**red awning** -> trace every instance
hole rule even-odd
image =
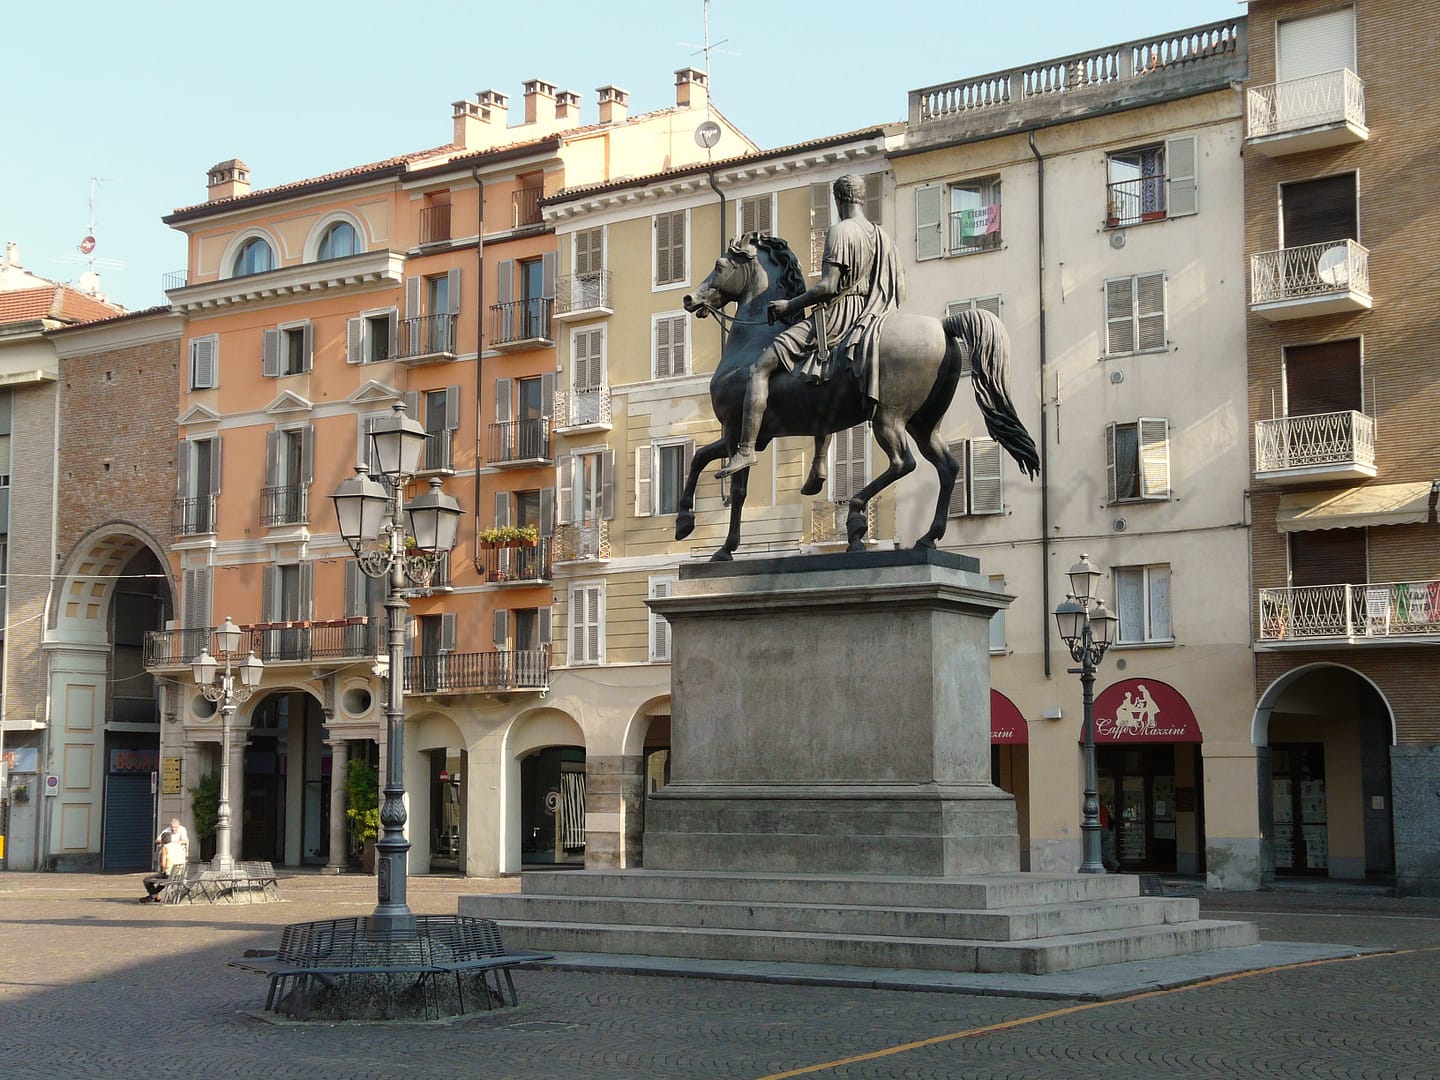
[[[1022,714],[1010,699],[1000,692],[992,688],[990,692],[991,712],[991,745],[1019,745],[1028,744],[1028,727]]]
[[[1097,696],[1094,706],[1096,743],[1169,743],[1182,742],[1199,743],[1203,741],[1201,731],[1193,711],[1184,697],[1170,685],[1155,679],[1142,677],[1117,681]]]

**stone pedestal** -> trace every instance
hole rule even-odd
[[[988,619],[1011,599],[990,589],[972,558],[934,551],[894,551],[710,563],[682,567],[674,595],[648,602],[671,623],[673,655],[671,784],[650,799],[643,845],[646,869],[952,876],[1019,871],[1019,856],[1014,799],[990,783]]]

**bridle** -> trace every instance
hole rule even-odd
[[[716,306],[704,302],[695,304],[693,311],[706,313],[715,318],[725,329],[737,325],[769,325],[769,319],[743,319],[728,314]],[[731,265],[741,269],[746,276],[741,292],[747,291],[754,278],[756,256],[746,253],[741,249],[732,246],[729,260]]]

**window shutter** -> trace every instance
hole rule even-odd
[[[1166,205],[1169,218],[1195,214],[1198,210],[1197,141],[1195,136],[1182,136],[1167,140],[1165,146],[1167,198]]]
[[[509,613],[508,609],[495,609],[492,614],[492,633],[495,649],[502,652],[508,648],[508,635]]]
[[[309,372],[313,366],[313,325],[310,321],[306,321],[301,329],[302,351],[302,372]]]
[[[446,392],[445,415],[445,424],[446,430],[451,431],[457,430],[460,424],[461,386],[457,384],[447,387]]]
[[[365,321],[361,318],[352,318],[347,320],[346,329],[346,362],[350,364],[360,363],[364,360],[363,351]]]
[[[439,648],[441,652],[449,653],[454,652],[456,645],[456,613],[451,611],[442,613],[440,617],[440,639]]]
[[[555,491],[549,488],[540,490],[539,532],[542,537],[548,537],[553,535],[555,523]]]
[[[575,360],[574,369],[574,386],[576,390],[595,390],[603,386],[604,379],[603,362],[603,328],[596,328],[577,334],[574,339]]]
[[[553,610],[551,606],[544,606],[537,609],[537,629],[538,643],[541,648],[548,648],[552,645],[553,625]]]
[[[1153,273],[1136,277],[1136,307],[1138,319],[1138,332],[1136,351],[1164,350],[1166,343],[1165,279],[1164,273]]]
[[[461,291],[462,271],[458,266],[447,271],[447,292],[448,314],[458,314],[461,309]],[[433,314],[443,314],[438,312]]]
[[[205,608],[209,607],[206,602],[207,592],[205,577],[209,572],[205,567],[183,571],[183,608],[182,623],[184,629],[208,629],[209,623]]]
[[[279,468],[279,446],[280,432],[272,430],[266,433],[266,449],[265,482],[267,486],[278,486]]]
[[[515,261],[510,259],[498,260],[496,267],[496,298],[500,316],[499,336],[502,341],[513,340],[516,321],[516,314],[513,304],[515,292]]]
[[[421,314],[421,278],[417,276],[407,277],[405,283],[405,318],[410,319],[417,319]]]
[[[1134,279],[1130,278],[1109,279],[1105,284],[1106,355],[1122,355],[1135,352],[1136,337],[1134,321]]]
[[[556,291],[556,267],[557,253],[553,251],[548,251],[542,254],[542,275],[541,296],[547,298],[554,298]]]
[[[307,424],[302,433],[301,452],[301,476],[304,483],[313,483],[314,431],[314,424]]]
[[[366,593],[363,574],[356,559],[347,559],[344,565],[344,614],[346,618],[360,617],[368,613],[364,609],[364,600]]]
[[[754,198],[741,199],[738,208],[740,217],[738,232],[742,234],[755,231],[756,210],[758,200]]]
[[[848,501],[865,485],[867,478],[866,460],[868,445],[868,425],[861,424],[837,433],[833,442],[834,452],[833,467],[831,471],[831,497],[834,502]]]
[[[306,620],[313,618],[313,561],[303,561],[298,565],[299,619]]]
[[[635,453],[635,516],[646,517],[652,515],[653,457],[653,448],[649,443],[637,447]]]
[[[971,513],[977,515],[1001,514],[1003,510],[1003,459],[1000,445],[994,440],[987,437],[970,440],[969,471],[968,481]]]
[[[830,185],[826,183],[813,183],[809,185],[810,197],[810,226],[812,230],[827,230],[832,222]]]
[[[513,391],[512,380],[503,378],[496,380],[496,422],[505,423],[510,421],[512,416],[512,395]]]
[[[1170,477],[1168,435],[1168,420],[1164,418],[1149,418],[1141,417],[1138,422],[1140,446],[1140,464],[1142,480],[1141,493],[1142,498],[1164,500],[1170,498]]]
[[[670,633],[667,619],[652,610],[650,614],[651,630],[651,659],[657,661],[670,661]],[[650,582],[650,594],[652,598],[663,598],[671,595],[671,582],[667,579],[655,579]]]
[[[405,408],[407,417],[412,420],[419,420],[423,424],[423,418],[419,416],[419,391],[411,390],[404,393],[402,398]]]
[[[392,307],[388,314],[388,349],[386,353],[387,357],[393,359],[397,357],[399,350],[399,320],[398,309]]]
[[[273,564],[262,567],[262,622],[272,622],[277,620],[276,568]]]
[[[209,389],[217,386],[216,339],[212,337],[191,341],[192,389]]]
[[[877,225],[881,224],[882,210],[882,194],[883,176],[878,171],[864,175],[865,192],[863,212],[868,220]]]
[[[915,189],[916,261],[940,258],[944,253],[941,227],[943,215],[944,189],[942,185],[932,185]]]
[[[587,590],[583,587],[576,587],[571,589],[569,610],[571,633],[569,662],[573,664],[586,662],[588,658],[586,651],[586,602]]]
[[[653,219],[655,271],[655,280],[657,284],[668,282],[670,278],[670,215],[662,214]]]
[[[496,527],[503,527],[509,525],[510,519],[511,494],[503,491],[494,493],[494,523]]]
[[[586,634],[587,640],[586,659],[593,663],[602,662],[602,630],[603,612],[602,607],[603,595],[600,586],[590,586],[585,589],[587,594],[586,607]]]
[[[561,525],[572,524],[574,504],[574,476],[576,460],[572,455],[564,454],[557,460],[559,491],[557,522]]]
[[[573,272],[577,275],[593,273],[603,269],[603,228],[594,228],[576,232],[574,239],[574,259]]]
[[[1115,612],[1119,618],[1117,639],[1121,641],[1139,641],[1144,639],[1144,567],[1115,567],[1112,574],[1115,586],[1116,602]]]
[[[600,453],[602,482],[601,491],[601,517],[606,520],[614,520],[614,450],[608,448]]]
[[[976,298],[973,302],[973,309],[979,311],[987,311],[999,318],[1001,317],[1002,299],[999,295]]]
[[[671,374],[677,376],[688,374],[687,337],[688,316],[677,316],[669,320],[671,324]]]
[[[1116,453],[1117,441],[1115,422],[1109,422],[1106,427],[1106,500],[1109,505],[1116,502],[1118,498]]]
[[[405,640],[404,655],[408,658],[416,655],[416,644],[418,625],[415,617],[407,614],[405,618]]]
[[[218,495],[221,490],[222,464],[222,436],[216,435],[209,440],[211,445],[211,459],[210,487],[209,494]]]
[[[541,374],[541,391],[540,414],[542,418],[552,418],[555,411],[555,372],[548,371]]]
[[[193,444],[188,441],[183,441],[176,444],[175,460],[176,466],[177,484],[176,489],[178,499],[190,498],[189,477]]]
[[[670,376],[670,320],[666,318],[661,318],[656,320],[655,331],[655,345],[654,378],[664,378]]]
[[[662,285],[682,280],[686,269],[685,236],[685,221],[684,210],[658,215],[654,220],[655,260],[655,284]]]
[[[967,471],[966,464],[967,450],[965,440],[948,444],[948,450],[959,466],[947,510],[947,517],[962,517],[968,514],[967,497]]]
[[[262,338],[262,372],[265,377],[277,377],[281,374],[280,363],[280,333],[278,329],[268,329],[263,331]]]
[[[1352,70],[1356,68],[1354,6],[1347,6],[1328,13],[1280,21],[1277,26],[1277,81],[1289,81],[1345,68]]]

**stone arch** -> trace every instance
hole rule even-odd
[[[634,712],[627,724],[623,740],[623,754],[627,756],[643,755],[647,733],[653,721],[660,716],[669,717],[671,708],[671,698],[668,693],[655,696],[642,703]]]
[[[172,614],[178,589],[163,546],[145,530],[131,523],[117,520],[98,525],[78,541],[62,564],[50,624],[57,640],[87,645],[102,645],[108,642],[107,614],[121,571],[143,549],[149,549],[163,570]]]
[[[1317,662],[1300,666],[1284,673],[1274,680],[1259,698],[1252,721],[1251,743],[1256,746],[1268,745],[1270,715],[1276,703],[1280,701],[1285,691],[1306,676],[1327,669],[1343,671],[1367,684],[1384,706],[1389,726],[1389,740],[1392,745],[1398,740],[1394,710],[1382,689],[1367,675],[1350,666],[1331,662]]]
[[[319,248],[322,239],[332,226],[341,223],[350,225],[354,230],[363,250],[369,250],[375,242],[372,231],[360,216],[348,210],[336,209],[323,214],[313,225],[306,238],[303,250],[303,262],[312,263],[318,260]]]
[[[242,247],[252,239],[262,239],[270,246],[272,254],[272,269],[280,269],[286,253],[285,246],[278,235],[263,227],[253,225],[243,229],[231,238],[222,255],[218,271],[218,279],[225,280],[234,279],[234,263]]]

